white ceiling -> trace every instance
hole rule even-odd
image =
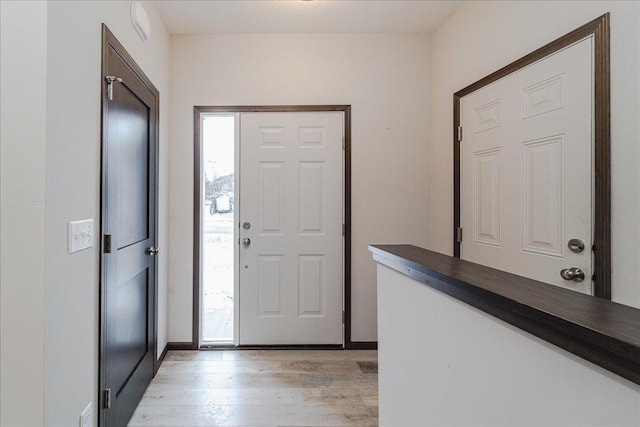
[[[266,33],[431,33],[463,2],[451,0],[440,1],[424,0],[369,1],[363,0],[316,0],[310,1],[290,0],[156,0],[157,4],[170,34]]]

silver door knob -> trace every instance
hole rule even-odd
[[[251,244],[251,240],[248,238],[243,238],[242,241],[243,245],[246,247],[250,245]]]
[[[155,247],[149,247],[151,248],[147,248],[145,252],[146,254],[153,257],[159,253],[159,248]]]
[[[570,280],[578,282],[582,282],[585,278],[585,274],[584,271],[579,268],[575,267],[571,268],[565,269],[562,269],[560,273],[561,277],[565,280]]]

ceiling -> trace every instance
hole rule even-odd
[[[431,33],[463,2],[451,0],[440,1],[422,0],[371,1],[359,0],[211,0],[193,1],[189,0],[157,0],[157,4],[170,34],[269,33]]]

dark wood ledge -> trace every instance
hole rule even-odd
[[[640,385],[640,309],[631,307],[564,289],[558,287],[410,245],[370,245],[369,249],[375,261],[410,277],[534,335],[625,378]]]

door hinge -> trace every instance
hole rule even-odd
[[[111,388],[107,388],[103,390],[103,394],[102,405],[103,409],[110,409],[111,405]]]
[[[344,151],[346,144],[346,137],[344,133],[342,136],[342,148]]]
[[[346,314],[345,316],[345,312],[343,309],[342,314],[342,324],[345,324]]]
[[[346,230],[345,224],[342,224],[342,235],[344,238],[345,234],[345,228]]]
[[[462,126],[458,126],[457,131],[457,138],[458,142],[461,142],[462,140]]]
[[[460,227],[459,226],[456,230],[456,242],[462,242],[462,228]]]
[[[104,253],[112,253],[112,236],[109,234],[105,234],[104,237]]]
[[[109,101],[113,100],[113,83],[116,82],[122,83],[123,81],[122,79],[114,76],[106,76],[105,78],[107,81],[107,87],[108,99]]]

